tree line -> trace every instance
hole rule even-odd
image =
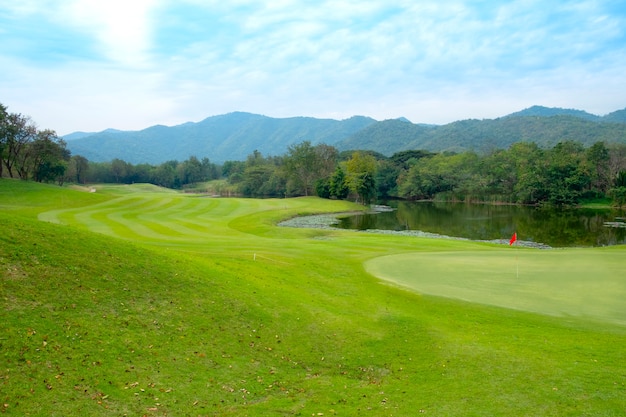
[[[226,182],[231,193],[249,197],[286,197],[316,195],[324,198],[351,199],[365,203],[392,198],[523,204],[575,205],[587,200],[610,198],[620,205],[626,204],[626,145],[598,142],[587,148],[575,141],[562,141],[549,150],[530,142],[522,142],[484,154],[473,152],[454,153],[450,152],[434,153],[422,150],[409,150],[395,153],[390,158],[376,152],[359,150],[339,152],[335,147],[324,144],[313,145],[308,140],[289,146],[285,155],[265,156],[256,150],[243,161],[227,161],[220,165],[193,156],[182,162],[173,160],[158,164],[131,164],[120,159],[104,162],[91,162],[79,155],[71,156],[64,141],[52,130],[38,130],[28,116],[10,113],[0,103],[0,176],[27,179],[44,182],[105,183],[150,183],[169,188],[182,189],[194,184],[220,179]]]
[[[89,182],[107,182],[120,183],[147,182],[171,188],[183,188],[191,184],[218,179],[226,180],[232,193],[248,197],[289,197],[315,195],[325,198],[345,199],[350,198],[363,203],[396,198],[413,200],[426,199],[453,201],[569,206],[585,201],[610,198],[620,205],[626,204],[626,145],[598,142],[588,148],[575,141],[564,141],[549,149],[544,149],[533,143],[526,142],[513,144],[510,148],[481,155],[474,152],[454,153],[450,152],[436,153],[420,150],[409,150],[396,153],[390,157],[375,152],[358,150],[340,152],[332,146],[324,144],[312,145],[308,140],[289,147],[285,155],[265,156],[256,150],[243,161],[227,161],[221,165],[213,164],[206,158],[199,160],[194,156],[183,162],[169,161],[159,165],[140,164],[135,166],[120,160],[104,163],[89,163],[83,178]]]
[[[7,177],[25,179],[30,179],[40,182],[58,181],[61,185],[65,178],[65,173],[70,161],[70,153],[66,148],[65,142],[52,130],[39,130],[33,121],[27,116],[17,113],[10,113],[5,105],[0,104],[0,177]]]

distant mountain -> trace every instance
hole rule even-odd
[[[406,150],[409,143],[415,142],[419,142],[421,138],[427,137],[430,132],[438,128],[437,126],[431,126],[419,125],[398,119],[386,120],[372,124],[366,127],[347,138],[336,143],[335,146],[342,150],[374,150],[385,155],[389,156],[400,150]]]
[[[581,110],[557,108],[551,108],[540,106],[534,106],[504,117],[513,117],[530,116],[541,117],[564,116],[572,116],[593,121],[600,121],[601,117]]]
[[[626,109],[622,109],[624,110],[619,110],[606,115],[602,118],[603,121],[619,123],[626,123]]]
[[[82,155],[91,161],[102,162],[118,158],[134,164],[139,163],[160,163],[170,160],[187,160],[190,156],[207,157],[213,162],[221,163],[227,160],[243,160],[256,149],[264,155],[282,155],[290,145],[309,140],[312,144],[325,143],[331,145],[351,135],[376,121],[368,117],[356,116],[346,120],[318,119],[306,117],[299,117],[279,119],[248,113],[236,112],[223,115],[210,117],[198,123],[188,123],[171,127],[156,125],[140,131],[124,132],[106,131],[68,141],[68,149],[74,154]]]
[[[63,136],[63,138],[66,142],[74,140],[79,139],[97,134],[96,132],[76,132]],[[123,131],[110,128],[98,133],[122,133],[125,131]]]
[[[238,112],[208,118],[198,123],[191,122],[171,127],[157,125],[138,131],[118,131],[111,129],[93,134],[78,132],[65,137],[68,149],[74,154],[82,155],[91,161],[102,162],[118,158],[134,164],[143,163],[157,164],[170,160],[184,161],[191,156],[208,159],[218,164],[228,160],[243,160],[255,150],[267,156],[285,155],[290,145],[308,141],[314,144],[323,143],[337,147],[341,151],[358,149],[375,151],[389,156],[398,151],[419,149],[437,152],[446,151],[461,152],[469,150],[484,152],[509,146],[519,141],[534,142],[543,147],[551,147],[564,140],[573,140],[589,146],[598,141],[626,143],[626,108],[601,117],[579,110],[533,107],[496,119],[459,121],[443,125],[414,124],[404,118],[380,121],[358,115],[346,120],[319,119],[307,117],[275,118],[254,114]]]
[[[626,143],[626,123],[617,123],[593,121],[585,117],[563,115],[547,116],[509,116],[497,119],[479,120],[463,120],[440,126],[429,126],[403,123],[398,121],[384,121],[369,126],[335,145],[340,149],[359,149],[374,150],[389,156],[398,151],[419,149],[437,152],[447,151],[460,152],[471,150],[481,153],[506,148],[517,142],[534,142],[543,147],[552,147],[563,140],[571,140],[579,142],[586,146],[590,146],[599,140],[608,143]]]

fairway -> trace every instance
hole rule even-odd
[[[466,251],[423,253],[408,253],[375,258],[365,263],[367,271],[382,279],[421,293],[526,311],[563,317],[572,316],[626,325],[626,278],[623,253],[609,248],[542,250],[506,249],[492,251]]]
[[[354,203],[309,197],[289,199],[214,198],[173,192],[146,185],[100,186],[91,193],[19,181],[0,181],[0,278],[2,367],[0,371],[1,411],[9,415],[282,416],[338,415],[407,416],[421,414],[444,416],[543,416],[622,415],[626,405],[623,347],[626,342],[623,266],[624,247],[593,249],[543,250],[516,248],[489,243],[324,229],[277,227],[278,222],[295,216],[363,210]]]

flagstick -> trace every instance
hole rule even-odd
[[[517,233],[515,232],[512,237],[509,243],[510,246],[514,245],[517,246]],[[517,249],[516,252],[516,278],[519,278],[519,263]]]

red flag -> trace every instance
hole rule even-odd
[[[509,242],[509,245],[513,245],[513,243],[515,243],[517,239],[517,233],[515,232],[511,238]]]

